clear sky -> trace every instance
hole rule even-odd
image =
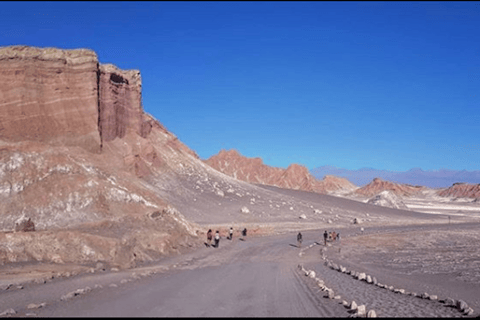
[[[261,157],[267,165],[286,168],[291,163],[304,164],[309,170],[325,164],[347,169],[371,168],[402,171],[417,167],[427,170],[449,169],[458,170],[480,170],[480,1],[458,2],[246,2],[27,2],[0,2],[0,45],[23,45],[65,48],[89,48],[96,52],[101,63],[112,63],[123,69],[140,69],[143,81],[143,104],[145,111],[151,114],[204,160],[224,149],[235,149],[247,157]]]

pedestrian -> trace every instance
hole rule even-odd
[[[220,239],[219,232],[217,229],[215,236],[215,247],[218,248],[219,246],[219,241]]]
[[[301,247],[302,241],[302,234],[299,232],[297,236],[297,247]]]
[[[207,244],[210,248],[211,245],[212,239],[212,231],[210,228],[207,233]]]
[[[245,227],[242,232],[243,237],[244,236],[247,236],[247,230]]]
[[[339,242],[340,240],[340,233],[337,233],[337,238],[336,238]]]
[[[327,239],[328,237],[328,233],[326,229],[323,235],[324,237],[324,245],[326,246]]]
[[[233,236],[233,229],[231,226],[229,232],[230,236],[230,240],[232,240]]]

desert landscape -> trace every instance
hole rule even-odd
[[[264,165],[261,158],[248,158],[233,150],[222,150],[210,159],[202,159],[156,119],[142,109],[142,78],[139,70],[122,70],[111,64],[101,64],[93,50],[9,46],[0,48],[0,313],[2,317],[109,317],[113,316],[202,317],[479,317],[480,304],[480,186],[460,182],[447,188],[431,188],[376,179],[361,188],[344,178],[326,175],[322,180],[315,179],[305,166],[294,164],[285,169]],[[206,234],[209,229],[220,232],[219,248],[206,246]],[[339,232],[339,239],[323,241],[324,230]],[[299,231],[304,237],[300,247],[295,240]],[[227,239],[229,227],[234,229],[233,239]]]

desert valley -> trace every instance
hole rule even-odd
[[[361,188],[342,177],[329,176],[317,180],[303,165],[292,164],[286,169],[268,166],[259,158],[247,158],[235,150],[223,150],[208,159],[202,159],[156,119],[144,111],[142,103],[142,78],[139,70],[122,70],[111,64],[100,64],[96,53],[87,49],[68,50],[22,46],[0,47],[0,314],[5,317],[44,316],[163,316],[342,317],[479,317],[480,306],[480,184],[456,183],[450,187],[436,188],[398,183],[377,178]],[[219,230],[221,239],[218,249],[206,246],[206,232]],[[324,230],[340,232],[340,239],[323,241]],[[304,234],[301,247],[295,240],[298,232]],[[227,239],[230,227],[234,230],[233,239]]]

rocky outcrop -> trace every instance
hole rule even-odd
[[[84,49],[72,50],[61,50],[53,48],[38,48],[22,46],[0,47],[0,140],[14,142],[29,140],[57,144],[77,145],[93,152],[99,152],[101,143],[98,128],[98,83],[97,79],[98,65],[98,60],[96,55],[93,51]]]
[[[0,47],[0,123],[0,140],[15,142],[28,140],[59,145],[79,146],[91,152],[100,152],[102,143],[125,137],[128,131],[145,138],[151,132],[152,124],[144,116],[141,100],[141,79],[139,70],[121,70],[110,64],[100,65],[96,53],[86,49],[64,50],[53,48],[37,48],[24,46]]]
[[[441,190],[437,192],[438,195],[444,197],[467,198],[471,198],[480,199],[480,184],[455,183],[450,187],[446,189]]]
[[[155,119],[143,111],[141,100],[141,77],[137,70],[123,71],[112,65],[100,65],[94,51],[84,49],[71,50],[15,46],[0,48],[0,203],[0,265],[11,262],[44,261],[57,263],[99,261],[124,267],[135,265],[136,261],[149,261],[169,252],[177,252],[179,247],[191,242],[196,235],[196,225],[190,222],[158,192],[172,189],[167,186],[178,173],[194,166],[205,167],[196,154],[182,143]],[[159,216],[152,216],[152,212],[165,212]]]
[[[402,200],[402,199],[395,194],[391,191],[387,190],[381,192],[377,195],[367,201],[368,204],[372,204],[380,206],[393,208],[397,209],[408,210],[408,208]]]
[[[398,196],[411,196],[419,193],[426,188],[425,187],[419,186],[413,186],[405,184],[400,184],[388,181],[385,181],[379,178],[375,178],[371,183],[354,191],[357,194],[369,197],[375,196],[383,191],[390,191],[394,194]]]
[[[251,183],[269,185],[283,188],[300,190],[319,193],[328,193],[341,190],[354,190],[355,186],[345,179],[331,176],[327,176],[322,180],[317,180],[311,175],[306,167],[296,164],[292,164],[286,169],[273,167],[263,164],[262,158],[248,158],[241,155],[235,150],[221,150],[218,154],[211,157],[205,161],[208,165],[221,172],[237,179]]]

